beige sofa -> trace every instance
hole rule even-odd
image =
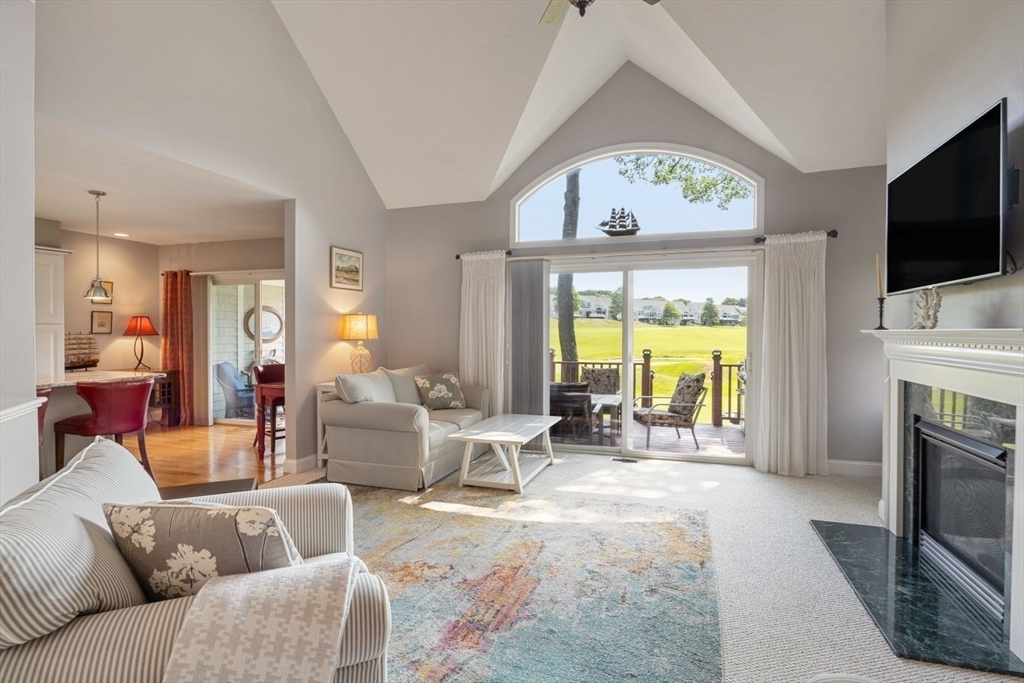
[[[430,374],[425,365],[396,371],[378,371],[369,375],[387,372],[394,385],[394,394],[367,391],[355,402],[337,392],[325,394],[320,408],[327,439],[327,480],[334,482],[417,491],[460,469],[464,448],[463,442],[449,441],[446,437],[489,417],[490,390],[478,387],[461,387],[467,407],[462,409],[428,410],[417,402],[419,397],[406,386],[416,374]],[[487,445],[476,445],[474,449],[474,458],[486,451]]]
[[[130,453],[112,441],[99,440],[70,462],[64,469],[0,507],[0,682],[64,681],[116,683],[160,683],[180,630],[196,597],[186,597],[149,603],[116,546],[101,508],[103,502],[142,503],[161,499],[154,483]],[[353,554],[352,510],[348,490],[339,484],[316,484],[211,496],[195,500],[237,505],[257,505],[275,508],[306,563],[338,562],[341,553]],[[390,627],[390,611],[387,591],[379,578],[365,571],[357,574],[334,677],[336,683],[386,681],[386,664]],[[296,589],[296,601],[320,597],[318,585]],[[267,646],[274,647],[275,634],[267,633]]]

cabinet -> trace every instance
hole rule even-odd
[[[35,253],[35,327],[36,375],[52,375],[61,373],[64,368],[64,257],[71,252],[37,247]]]
[[[65,329],[64,325],[44,324],[35,325],[36,375],[55,376],[64,371],[65,358],[64,349],[64,341]]]

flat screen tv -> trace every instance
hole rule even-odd
[[[1006,103],[1004,99],[888,184],[887,214],[886,293],[897,294],[945,284],[961,283],[1004,274],[1004,219],[1006,166]]]

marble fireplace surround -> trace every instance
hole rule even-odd
[[[1013,460],[1013,471],[1006,474],[1016,482],[1024,482],[1024,329],[937,330],[918,330],[865,331],[884,341],[886,387],[883,414],[883,478],[879,514],[888,529],[897,536],[904,537],[904,458],[912,455],[904,453],[904,384],[908,382],[938,387],[1016,406],[1016,456]],[[1013,513],[1011,547],[1011,583],[1007,616],[1010,626],[1010,650],[1019,658],[1024,659],[1024,485],[1013,485]]]

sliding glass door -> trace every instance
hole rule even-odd
[[[623,348],[623,323],[621,318],[622,272],[569,272],[553,273],[550,278],[551,295],[549,399],[550,413],[563,419],[551,431],[554,443],[585,445],[616,446],[621,440]]]
[[[632,258],[552,261],[550,316],[550,413],[562,419],[553,431],[553,440],[565,447],[636,455],[749,463],[747,444],[757,420],[750,415],[756,408],[756,353],[760,337],[760,291],[750,283],[760,281],[760,254],[739,252],[659,257],[657,262]]]
[[[285,292],[283,279],[265,279],[252,275],[214,275],[210,291],[210,323],[209,356],[211,367],[212,415],[214,422],[239,422],[251,425],[255,419],[254,393],[252,369],[255,365],[285,363]]]

